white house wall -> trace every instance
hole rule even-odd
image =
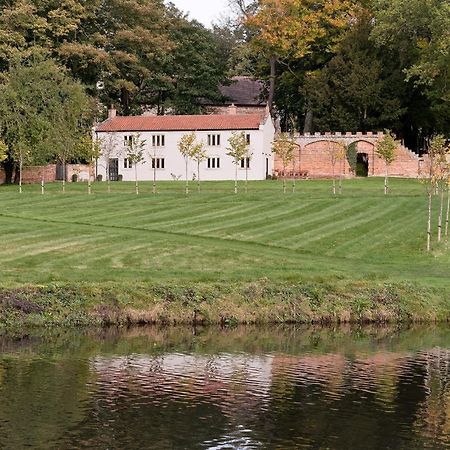
[[[183,135],[190,133],[185,131],[146,132],[137,133],[133,132],[98,132],[96,136],[103,141],[102,146],[104,150],[108,145],[108,141],[115,140],[114,151],[110,152],[109,158],[118,158],[119,168],[119,173],[124,181],[135,181],[135,168],[124,168],[124,161],[126,157],[126,148],[124,144],[124,137],[138,134],[140,139],[145,141],[144,148],[145,161],[137,165],[137,176],[139,181],[153,180],[153,172],[151,160],[154,154],[157,158],[165,158],[165,169],[156,169],[156,180],[172,180],[178,178],[185,179],[185,160],[178,150],[178,143]],[[209,157],[220,157],[220,169],[207,169],[207,160],[200,163],[200,178],[205,181],[222,180],[235,180],[235,166],[231,157],[227,155],[228,140],[234,131],[196,131],[197,140],[205,143],[204,149]],[[273,156],[271,152],[271,147],[274,134],[273,124],[270,119],[257,130],[243,130],[245,134],[250,134],[250,144],[249,151],[251,159],[248,175],[248,180],[262,180],[266,178],[266,163],[268,172],[272,175],[273,165]],[[106,180],[106,170],[107,158],[105,154],[97,162],[97,174],[102,175]],[[196,161],[190,160],[188,166],[188,176],[190,180],[198,178]],[[220,146],[207,146],[207,134],[220,134]],[[165,147],[152,147],[152,135],[165,135]],[[239,166],[238,171],[238,179],[244,180],[247,172]]]

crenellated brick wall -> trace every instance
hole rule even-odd
[[[336,143],[355,144],[357,152],[361,158],[367,158],[368,176],[384,176],[386,168],[384,160],[378,157],[375,150],[377,141],[382,137],[383,133],[315,133],[311,134],[307,133],[294,137],[298,147],[294,160],[286,171],[290,174],[294,173],[300,176],[311,178],[330,178],[333,174],[332,154],[335,153]],[[418,177],[421,161],[417,154],[403,146],[399,146],[396,151],[396,158],[389,168],[390,176],[413,178]],[[343,161],[337,160],[334,168],[336,175],[342,172],[346,178],[350,178],[356,176],[345,157]],[[280,174],[283,170],[281,161],[275,156],[274,175]]]

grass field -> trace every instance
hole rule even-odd
[[[391,179],[391,195],[383,196],[383,179],[356,179],[345,181],[343,196],[332,198],[330,181],[304,180],[297,182],[296,192],[283,195],[281,181],[250,182],[248,193],[233,194],[233,182],[211,182],[202,184],[202,192],[197,194],[195,184],[188,198],[183,193],[183,182],[158,182],[158,195],[151,195],[151,183],[140,183],[141,195],[135,196],[133,183],[112,183],[112,194],[106,193],[106,183],[94,183],[92,195],[88,196],[86,183],[68,184],[64,195],[59,184],[46,185],[46,195],[41,195],[39,185],[27,185],[19,195],[17,186],[0,186],[0,267],[1,287],[56,282],[202,282],[223,281],[228,283],[253,281],[263,278],[276,281],[322,281],[370,280],[380,282],[414,281],[420,285],[450,289],[450,252],[446,243],[434,244],[433,252],[427,253],[425,249],[427,211],[424,187],[414,180]]]

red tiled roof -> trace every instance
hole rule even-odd
[[[117,116],[101,123],[95,130],[99,132],[144,131],[192,131],[227,130],[244,130],[259,129],[261,120],[261,116],[257,114],[239,115],[233,115],[210,115],[144,116]]]

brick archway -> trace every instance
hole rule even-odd
[[[380,133],[348,133],[307,133],[294,136],[299,149],[295,153],[295,158],[292,171],[294,175],[306,176],[310,178],[330,178],[333,173],[333,166],[331,161],[329,147],[330,143],[343,143],[347,146],[356,144],[356,150],[358,154],[366,153],[368,160],[368,176],[383,176],[385,169],[384,161],[377,156],[375,151],[376,143],[384,135]],[[391,166],[390,170],[393,176],[414,178],[418,176],[419,170],[419,157],[404,146],[398,146],[396,160]],[[345,157],[342,168],[345,177],[351,177],[356,176]],[[279,173],[282,169],[281,162],[275,157],[274,172]]]

